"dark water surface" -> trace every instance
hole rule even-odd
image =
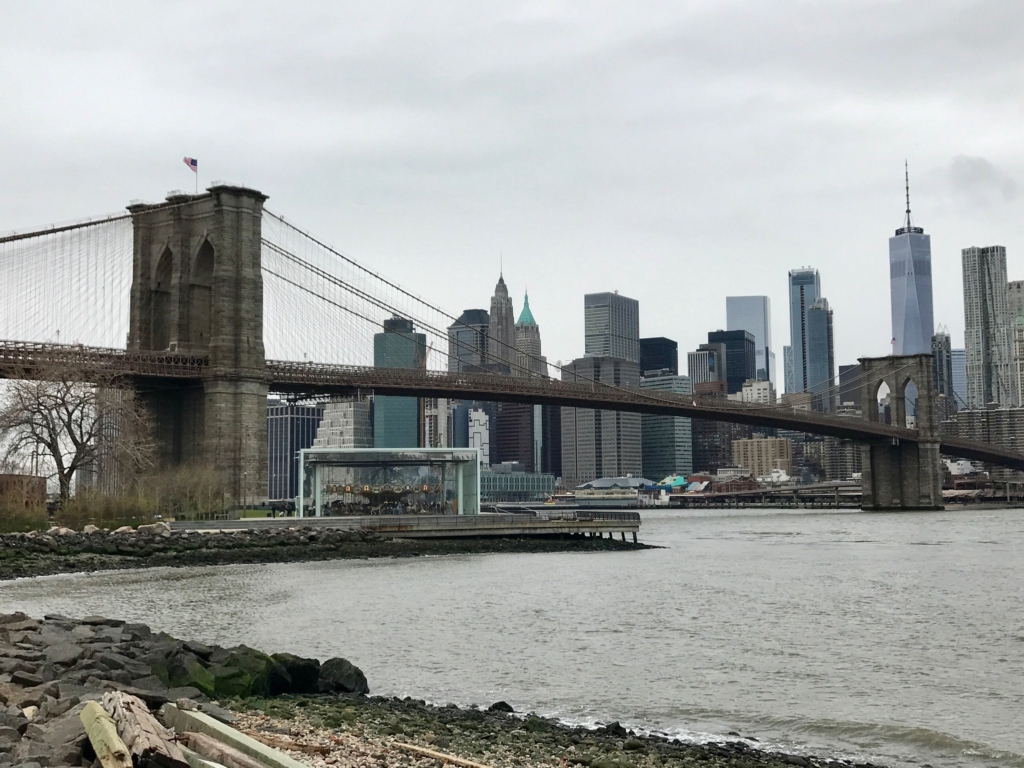
[[[346,656],[365,671],[374,692],[469,704],[505,699],[517,707],[585,723],[611,720],[701,739],[730,731],[813,753],[847,755],[894,765],[1024,765],[1024,509],[886,515],[731,510],[645,513],[641,540],[668,548],[631,553],[477,555],[414,559],[220,567],[48,577],[0,584],[0,609],[75,615],[100,613],[149,624],[181,637],[319,657]]]

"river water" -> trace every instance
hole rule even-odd
[[[632,553],[491,555],[159,570],[39,578],[0,584],[0,609],[73,615],[99,613],[149,624],[177,636],[319,657],[344,656],[365,670],[374,693],[466,704],[507,700],[517,708],[586,723],[613,721],[701,740],[732,731],[795,751],[855,757],[891,765],[1024,766],[1024,510],[953,511],[940,513],[878,514],[768,510],[698,511],[645,512],[641,540],[666,548]]]

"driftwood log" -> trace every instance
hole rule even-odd
[[[411,744],[400,742],[393,742],[392,745],[403,750],[445,762],[460,766],[463,768],[490,768],[489,766],[474,761]]]
[[[271,736],[253,731],[243,731],[242,733],[259,742],[275,749],[282,749],[302,752],[306,754],[316,754],[324,756],[329,755],[332,750],[328,747],[324,746],[303,744],[289,739]]]
[[[114,721],[101,705],[93,701],[89,701],[80,714],[80,718],[93,748],[103,768],[134,768],[130,752],[119,735]]]
[[[115,720],[118,734],[128,749],[137,768],[141,766],[155,766],[159,768],[189,768],[184,754],[175,741],[172,732],[166,728],[157,720],[143,701],[135,696],[116,691],[105,694],[102,699],[103,709]]]
[[[231,747],[206,734],[190,731],[178,735],[188,748],[208,760],[222,764],[227,768],[268,768],[262,762]]]

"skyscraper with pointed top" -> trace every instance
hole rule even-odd
[[[509,367],[506,373],[510,373],[516,368],[515,322],[513,305],[502,275],[500,275],[491,300],[488,341],[488,356],[491,362]]]
[[[513,373],[518,376],[529,376],[536,375],[544,377],[548,376],[546,360],[542,355],[542,350],[539,326],[535,320],[530,307],[528,293],[524,297],[524,305],[514,329],[517,366]]]
[[[930,236],[925,234],[923,228],[912,224],[909,196],[909,171],[905,166],[906,204],[904,225],[895,231],[895,235],[889,239],[892,334],[893,354],[900,355],[931,353],[933,329],[933,305]]]

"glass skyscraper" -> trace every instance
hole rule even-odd
[[[790,331],[792,354],[792,389],[787,385],[787,392],[802,392],[808,390],[813,381],[808,372],[808,341],[807,312],[821,295],[820,276],[817,270],[812,268],[803,268],[789,271]]]
[[[969,408],[983,408],[991,402],[1006,406],[1017,406],[1016,370],[1013,363],[1012,332],[1009,306],[1005,247],[998,246],[962,248],[963,286],[964,290],[967,403]]]
[[[896,230],[894,236],[889,239],[889,251],[893,353],[897,355],[928,354],[932,353],[933,317],[932,274],[931,267],[930,236],[925,234],[923,228],[912,225],[909,198],[909,182],[907,188],[907,203],[904,226]]]
[[[771,333],[771,313],[769,296],[736,296],[726,297],[727,331],[746,330],[754,336],[756,361],[756,379],[769,381],[776,383],[775,356],[772,346]]]
[[[375,396],[373,410],[374,448],[400,448],[419,447],[421,443],[422,412],[420,399],[413,397]],[[396,316],[383,322],[384,331],[374,335],[374,366],[380,368],[426,369],[426,335],[415,332],[413,324],[410,320]]]
[[[584,298],[585,310],[585,357],[612,357],[640,364],[639,326],[639,304],[637,300],[622,296],[616,292],[608,293],[586,294]]]
[[[837,394],[834,388],[835,378],[833,323],[833,313],[826,298],[819,298],[811,305],[806,314],[807,342],[805,390],[813,394],[812,402],[816,410],[829,412],[833,410]]]

